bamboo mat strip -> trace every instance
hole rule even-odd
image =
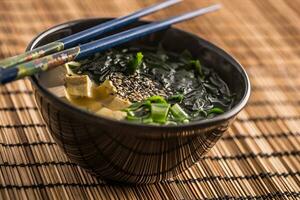
[[[204,158],[181,175],[157,184],[137,186],[113,185],[94,178],[68,159],[58,147],[47,130],[35,104],[31,86],[28,80],[23,80],[0,87],[0,199],[7,199],[202,199],[300,199],[300,77],[299,58],[300,28],[297,23],[300,19],[300,15],[297,9],[300,5],[300,0],[291,1],[287,0],[220,0],[224,8],[218,12],[176,26],[197,34],[224,48],[235,56],[245,67],[250,77],[252,85],[252,93],[249,103],[228,131]],[[135,0],[124,1],[120,0],[103,1],[89,0],[67,0],[40,1],[2,0],[0,4],[0,58],[23,52],[29,41],[38,33],[56,24],[84,17],[119,16],[158,1],[152,0],[143,1]],[[207,5],[214,2],[213,0],[200,1],[194,0],[185,0],[181,6],[176,6],[147,17],[149,19],[158,19],[198,7]]]

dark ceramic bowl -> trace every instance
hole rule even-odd
[[[240,64],[226,52],[207,41],[189,33],[174,28],[170,28],[128,44],[132,45],[139,43],[154,46],[162,42],[165,48],[171,51],[180,52],[187,49],[205,65],[214,69],[228,85],[232,93],[237,95],[232,109],[214,118],[178,126],[156,126],[137,124],[124,121],[115,121],[86,112],[64,102],[47,90],[48,83],[56,74],[50,71],[39,74],[31,78],[37,104],[50,132],[55,140],[72,161],[99,177],[114,181],[136,183],[151,183],[170,178],[182,172],[199,160],[218,140],[247,102],[250,92],[250,84],[246,73]],[[109,19],[87,19],[66,23],[47,30],[35,38],[29,45],[27,51],[32,49],[108,20]],[[136,22],[134,26],[143,24],[148,22]]]

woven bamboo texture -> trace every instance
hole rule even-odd
[[[0,199],[157,199],[300,199],[300,47],[300,0],[219,0],[223,5],[222,10],[175,26],[199,35],[222,47],[234,55],[245,67],[250,77],[252,85],[252,93],[250,101],[229,130],[203,159],[185,172],[177,177],[158,184],[138,186],[113,185],[94,178],[68,159],[55,143],[48,132],[36,106],[29,81],[23,80],[0,87]],[[52,0],[48,1],[28,0],[0,0],[0,58],[23,52],[31,39],[38,33],[54,25],[70,20],[86,17],[109,17],[123,15],[157,1],[125,0]],[[187,0],[182,4],[152,15],[147,19],[158,19],[210,4],[217,1],[201,0]]]

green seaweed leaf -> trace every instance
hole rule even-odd
[[[132,74],[136,72],[142,63],[143,61],[143,56],[142,52],[137,52],[134,58],[134,59],[131,60],[128,66],[127,73]]]

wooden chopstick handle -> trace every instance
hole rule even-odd
[[[6,68],[11,67],[15,65],[39,58],[44,56],[47,55],[60,51],[64,49],[64,44],[61,42],[53,42],[48,44],[47,44],[27,52],[11,57],[1,60],[0,61],[0,68]]]
[[[80,52],[80,47],[73,47],[75,48],[68,49],[61,52],[57,52],[57,53],[33,60],[25,63],[20,64],[14,67],[7,68],[0,70],[0,83],[3,84],[16,80],[20,79],[27,76],[30,76],[42,71],[46,71],[71,61],[75,59],[76,57]]]

